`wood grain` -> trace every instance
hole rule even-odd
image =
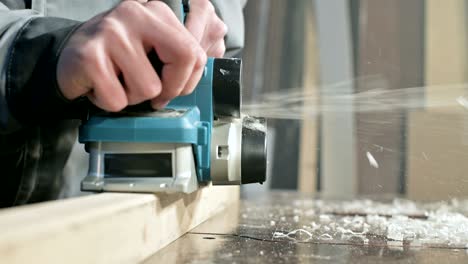
[[[454,84],[463,84],[468,82],[468,55],[467,51],[468,31],[466,10],[467,2],[463,0],[444,1],[427,0],[425,10],[426,23],[425,30],[425,80],[426,86],[424,90],[426,103],[430,106],[438,101],[453,102],[453,106],[441,107],[428,107],[420,111],[413,111],[409,116],[407,124],[408,135],[407,174],[407,194],[409,198],[420,200],[448,200],[454,198],[463,198],[468,196],[468,187],[466,175],[468,168],[467,158],[468,148],[467,144],[468,140],[467,132],[468,122],[466,109],[457,104],[456,100],[458,96],[466,96],[466,89],[462,86],[458,88],[450,87]]]
[[[0,262],[12,264],[19,263],[138,263],[217,213],[235,204],[239,199],[239,186],[214,187],[210,186],[201,189],[191,194],[139,194],[105,193],[67,200],[57,201],[3,210],[0,211]]]
[[[317,162],[318,134],[318,116],[310,116],[310,113],[305,112],[301,128],[301,137],[299,146],[300,150],[299,170],[298,189],[304,193],[315,193],[317,189],[317,170],[318,166]],[[319,96],[318,85],[318,65],[318,59],[316,39],[317,35],[313,13],[309,12],[306,16],[305,33],[304,58],[305,56],[304,67],[304,83],[303,88],[304,94],[312,98]],[[303,104],[308,107],[313,106],[314,100],[306,101]],[[312,1],[309,5],[313,5]]]

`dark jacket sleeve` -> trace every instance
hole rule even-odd
[[[0,134],[10,133],[24,126],[50,122],[58,119],[78,117],[80,110],[75,104],[79,106],[80,102],[70,102],[61,96],[56,80],[56,66],[59,54],[63,45],[71,34],[80,24],[79,22],[62,18],[48,17],[42,17],[29,10],[11,10],[4,5],[0,3]]]

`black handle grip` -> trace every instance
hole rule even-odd
[[[183,2],[180,0],[163,0],[161,1],[168,5],[175,14],[179,20],[179,21],[183,22],[184,18],[184,14],[185,10]],[[154,110],[151,105],[150,101],[146,101],[137,105],[129,106],[124,109],[123,113],[126,114],[142,113],[155,111]],[[157,73],[161,75],[163,64],[159,58],[155,50],[151,50],[147,55],[149,60]]]
[[[92,115],[96,114],[117,116],[137,114],[152,112],[154,111],[150,101],[146,101],[137,105],[127,106],[125,109],[118,113],[108,113],[91,104],[89,110],[88,115]],[[183,23],[185,14],[189,11],[189,0],[160,0],[171,8],[179,20]],[[147,55],[149,60],[157,73],[160,77],[162,71],[163,65],[157,54],[155,50],[151,50]],[[123,77],[121,74],[119,77],[120,82],[125,86],[125,82]],[[157,32],[154,33],[157,34]]]

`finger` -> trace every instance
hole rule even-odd
[[[161,73],[162,90],[160,95],[152,101],[154,108],[162,108],[172,99],[177,96],[185,89],[193,89],[197,82],[188,83],[189,80],[198,78],[192,76],[199,73],[198,66],[205,63],[201,60],[206,56],[197,41],[177,19],[175,15],[169,7],[163,3],[159,3],[159,1],[150,1],[147,5],[154,15],[163,10],[165,23],[156,23],[161,18],[156,18],[148,27],[144,28],[142,33],[145,41],[153,46],[160,59],[164,65]],[[158,31],[158,35],[153,33]],[[168,24],[175,26],[166,26]]]
[[[156,1],[152,0],[154,1],[149,1],[143,4],[144,7],[146,7],[146,11],[153,15],[153,19],[157,19],[159,23],[162,23],[168,26],[175,27],[180,30],[180,29],[184,28],[185,30],[185,25],[178,19],[174,12],[168,5],[161,1]]]
[[[128,103],[124,88],[118,79],[118,73],[115,69],[114,63],[107,57],[102,56],[100,59],[100,63],[96,64],[95,67],[90,67],[89,76],[90,74],[93,85],[93,90],[88,95],[88,97],[93,104],[104,110],[111,112],[116,112],[120,111],[128,105]]]
[[[207,55],[211,57],[220,58],[222,58],[224,55],[226,50],[225,43],[223,39],[222,39],[210,47],[207,51]]]
[[[133,43],[133,45],[129,39],[122,39],[120,44],[117,40],[112,43],[116,44],[111,49],[112,58],[120,69],[124,78],[126,90],[126,94],[129,105],[134,105],[154,98],[160,94],[162,88],[161,86],[161,82],[156,72],[149,61],[143,46],[139,43]]]
[[[195,59],[195,63],[188,63],[187,65],[175,64],[165,64],[163,68],[162,75],[162,79],[163,89],[160,95],[153,100],[152,104],[155,109],[160,109],[165,107],[169,102],[171,100],[177,96],[181,95],[182,92],[187,91],[186,94],[192,91],[196,86],[201,77],[203,69],[204,68],[199,65],[203,65],[202,58]],[[207,56],[203,52],[199,52],[199,57]],[[182,78],[179,81],[178,78]]]
[[[123,0],[126,1],[135,1],[141,3],[146,3],[149,1],[147,0]]]
[[[206,51],[212,46],[220,40],[224,39],[224,38],[227,33],[227,27],[222,20],[217,17],[218,16],[212,16],[211,21],[208,25],[208,27],[200,43],[200,44],[204,49]]]
[[[146,51],[154,49],[160,49],[165,51],[158,53],[159,58],[163,63],[172,61],[176,59],[175,56],[184,56],[183,51],[191,48],[195,45],[196,41],[190,34],[181,22],[177,18],[171,9],[164,3],[160,1],[150,1],[144,5],[148,11],[149,19],[147,19],[147,26],[143,27],[139,27],[142,36]],[[182,50],[184,44],[186,45],[186,49]]]
[[[192,4],[190,12],[188,14],[185,25],[187,29],[195,38],[200,43],[202,39],[205,34],[206,27],[208,23],[210,14],[214,14],[214,9],[212,5],[207,1],[199,1],[200,3],[197,2]]]
[[[193,73],[192,75],[187,82],[186,86],[184,88],[181,92],[180,95],[186,95],[191,94],[198,84],[204,72],[207,60],[207,57],[205,53],[201,54],[202,57],[198,59],[197,63],[194,67]]]

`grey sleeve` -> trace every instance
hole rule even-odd
[[[10,10],[5,5],[0,3],[0,134],[8,134],[14,132],[20,128],[25,126],[48,122],[55,122],[53,120],[70,118],[64,114],[71,114],[72,103],[65,100],[58,91],[56,80],[56,64],[62,45],[73,31],[80,23],[76,21],[54,17],[44,17],[31,10],[24,9],[16,10]]]
[[[240,52],[244,46],[244,25],[243,8],[247,1],[248,0],[212,0],[213,5],[214,5],[218,15],[224,21],[228,28],[228,33],[225,39],[226,45],[226,56],[230,57]]]

